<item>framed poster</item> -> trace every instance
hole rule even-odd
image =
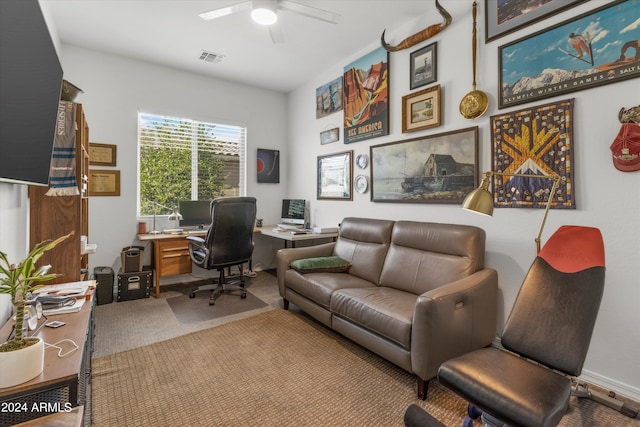
[[[120,170],[106,170],[90,169],[88,179],[89,187],[89,196],[120,196]]]
[[[478,126],[370,147],[371,168],[370,170],[371,200],[375,202],[416,203],[437,203],[460,204],[469,192],[473,191],[478,185]]]
[[[535,2],[528,0],[517,0],[507,1],[485,0],[485,34],[487,43],[498,38],[551,16],[587,0],[546,0]]]
[[[116,156],[117,146],[109,144],[89,143],[89,165],[110,166],[116,166]]]
[[[381,47],[348,65],[344,69],[344,140],[345,144],[361,141],[389,134],[389,94],[388,90],[389,72],[389,53]]]
[[[437,80],[437,41],[429,45],[411,53],[410,56],[410,89],[414,89],[434,82]]]
[[[341,76],[330,82],[327,83],[316,89],[316,119],[320,118],[343,109],[343,77]]]
[[[560,208],[575,209],[575,184],[573,179],[574,167],[573,160],[574,156],[573,125],[573,98],[491,117],[491,135],[493,150],[493,158],[492,167],[494,172],[545,175],[559,175],[561,179],[556,190],[551,207]],[[506,207],[545,208],[554,180],[523,177],[496,176],[492,180],[495,207]]]
[[[352,200],[353,150],[344,152],[321,156],[317,157],[317,199],[348,200]]]
[[[257,183],[279,183],[279,150],[257,149]]]
[[[640,18],[640,8],[635,0],[618,0],[544,30],[499,47],[499,105],[500,109],[628,79],[640,77],[640,26],[636,24]]]
[[[402,108],[402,133],[411,132],[436,127],[441,125],[441,97],[440,84],[418,92],[407,95],[403,97]]]

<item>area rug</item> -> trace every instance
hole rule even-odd
[[[256,316],[139,348],[93,359],[93,425],[99,426],[285,426],[402,426],[404,412],[411,403],[416,403],[447,425],[460,425],[466,413],[466,404],[435,381],[431,381],[427,402],[416,399],[416,384],[413,376],[362,348],[303,315],[280,309],[276,309]]]
[[[92,359],[93,426],[204,426],[311,426],[315,427],[354,426],[403,426],[403,414],[412,403],[426,410],[431,416],[449,427],[460,427],[466,413],[466,403],[435,380],[430,380],[427,401],[416,399],[416,382],[412,375],[337,334],[302,313],[276,308],[268,312],[145,346]],[[638,426],[640,421],[628,418],[614,410],[591,400],[572,397],[568,411],[560,423],[559,427],[612,426]]]
[[[209,302],[211,291],[205,290],[196,293],[194,298],[189,297],[192,288],[191,286],[176,288],[181,295],[167,298],[167,302],[179,323],[190,324],[206,321],[265,307],[267,304],[257,297],[250,293],[244,299],[240,297],[238,291],[222,294],[216,299],[215,305],[211,306]]]

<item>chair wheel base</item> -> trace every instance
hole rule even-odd
[[[195,292],[193,292],[189,294],[189,298],[195,298]]]
[[[247,295],[246,292],[243,292],[241,295],[241,299],[246,299]]]

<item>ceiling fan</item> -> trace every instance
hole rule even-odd
[[[254,21],[263,25],[269,26],[269,30],[273,43],[284,43],[284,37],[281,29],[277,24],[278,10],[286,10],[310,18],[330,23],[335,24],[339,21],[341,15],[288,0],[250,0],[201,13],[198,16],[204,20],[209,20],[240,12],[251,11],[251,15]]]

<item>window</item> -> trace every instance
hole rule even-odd
[[[201,122],[195,120],[139,113],[138,118],[138,216],[165,215],[176,209],[180,200],[208,200],[222,196],[239,196],[245,194],[245,148],[246,128],[221,124]]]

